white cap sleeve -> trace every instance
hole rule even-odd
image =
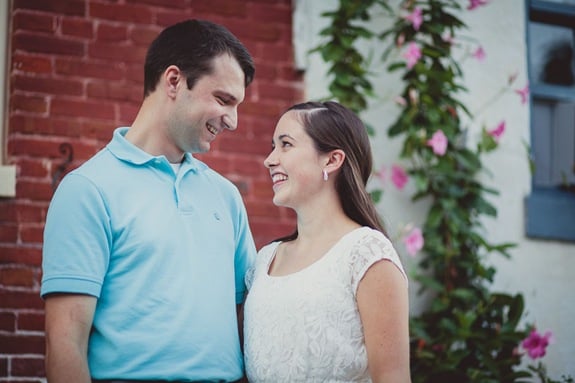
[[[256,256],[255,262],[253,262],[252,266],[246,271],[245,278],[245,283],[248,290],[250,289],[257,274],[263,272],[267,273],[271,257],[273,257],[276,249],[280,242],[273,242],[268,244],[260,249]]]
[[[357,290],[359,283],[367,271],[372,265],[381,260],[387,260],[392,262],[402,274],[407,282],[407,276],[404,270],[398,255],[391,242],[381,232],[374,230],[370,230],[362,239],[355,244],[350,254],[352,263],[352,287],[355,295]]]

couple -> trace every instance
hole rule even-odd
[[[241,196],[235,186],[191,155],[208,151],[211,143],[221,131],[237,129],[237,110],[254,75],[254,64],[248,51],[226,28],[210,22],[190,19],[167,28],[151,43],[145,61],[144,100],[131,128],[117,128],[109,145],[62,181],[50,204],[44,234],[42,294],[46,311],[46,372],[49,383],[130,382],[245,382],[244,369],[250,382],[409,382],[407,279],[395,251],[386,236],[365,186],[372,169],[371,149],[364,126],[352,112],[335,102],[305,103],[293,106],[281,116],[273,134],[271,154],[264,161],[273,181],[274,204],[294,209],[298,215],[296,232],[262,248],[257,256]]]

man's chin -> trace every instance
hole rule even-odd
[[[193,154],[199,154],[206,153],[210,151],[211,147],[210,143],[203,143],[200,145],[198,145],[190,148],[189,152]]]

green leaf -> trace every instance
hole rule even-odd
[[[415,174],[413,178],[415,182],[415,187],[418,192],[425,192],[428,190],[429,184],[429,179],[423,174]]]
[[[397,70],[402,69],[406,67],[406,63],[404,62],[397,62],[388,66],[387,70],[390,72],[393,72]]]
[[[482,151],[489,152],[494,150],[498,146],[497,142],[494,137],[489,134],[483,128],[482,134],[482,138],[479,144],[478,145],[478,151]]]
[[[381,189],[376,189],[378,190],[373,190],[369,193],[372,200],[375,204],[379,203],[381,199],[383,192]]]
[[[443,286],[434,279],[428,276],[424,276],[420,275],[415,278],[419,283],[420,283],[431,290],[436,291],[438,292],[443,290]]]
[[[478,198],[475,203],[475,207],[478,212],[484,214],[494,217],[498,216],[497,215],[497,211],[493,205],[492,205],[482,198]]]
[[[460,166],[466,171],[474,173],[478,171],[481,167],[481,163],[479,159],[476,155],[469,151],[456,151],[458,152],[453,152],[453,154],[457,160]]]
[[[451,291],[451,294],[455,297],[465,300],[471,300],[475,295],[473,291],[469,289],[462,288],[458,288]]]

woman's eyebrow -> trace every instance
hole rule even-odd
[[[278,136],[278,139],[281,140],[285,138],[289,138],[295,141],[296,141],[295,138],[294,138],[288,134],[282,134]]]

